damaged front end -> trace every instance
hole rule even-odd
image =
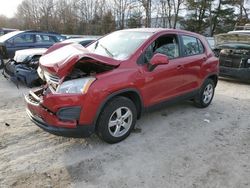
[[[89,54],[85,53],[80,50],[78,54],[70,53],[70,56],[60,57],[60,59],[51,63],[51,57],[57,53],[56,51],[46,55],[40,59],[40,65],[37,71],[41,79],[43,79],[46,83],[43,87],[33,92],[30,92],[25,98],[27,105],[27,112],[31,120],[40,127],[45,130],[57,135],[80,137],[78,136],[89,136],[94,130],[93,120],[97,110],[97,108],[89,105],[98,102],[98,98],[94,98],[92,93],[95,92],[90,89],[98,78],[98,76],[112,70],[117,66],[108,64],[100,60],[102,58]],[[69,49],[73,47],[62,47]],[[60,51],[64,49],[59,49]]]
[[[216,36],[216,48],[220,51],[219,55],[220,69],[220,76],[233,78],[248,82],[250,81],[250,35],[244,34],[224,34]]]
[[[43,83],[41,79],[39,77],[37,73],[37,69],[39,65],[39,59],[46,50],[47,49],[34,49],[32,50],[23,50],[17,51],[14,58],[9,60],[8,61],[5,65],[3,70],[3,74],[5,78],[9,79],[15,83],[18,87],[18,82],[21,82],[29,87],[37,86],[42,84]]]

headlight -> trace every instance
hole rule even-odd
[[[79,93],[83,93],[83,94],[87,92],[90,86],[95,80],[95,78],[93,77],[89,77],[85,78],[81,78],[67,81],[64,82],[60,85],[59,86],[56,91],[58,93],[72,93],[70,94]]]
[[[42,69],[41,70],[40,65],[37,70],[37,72],[40,78],[44,81],[45,81],[44,75]]]

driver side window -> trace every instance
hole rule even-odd
[[[178,38],[174,35],[166,35],[158,38],[152,43],[148,46],[144,53],[144,59],[143,64],[145,64],[149,63],[154,54],[159,53],[168,56],[169,59],[173,59],[179,57],[180,55],[179,51],[179,47],[177,39]]]

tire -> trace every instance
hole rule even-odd
[[[0,57],[0,68],[1,70],[4,66],[4,62],[1,56]]]
[[[97,123],[97,135],[103,140],[108,143],[117,143],[123,140],[128,137],[135,125],[137,118],[137,113],[135,105],[131,100],[125,97],[119,96],[120,97],[116,97],[107,103],[102,111],[99,116]]]
[[[210,105],[211,102],[214,96],[215,86],[215,84],[212,79],[206,79],[199,91],[197,95],[195,96],[194,101],[195,106],[199,107],[200,108],[204,108]]]

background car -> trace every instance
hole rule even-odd
[[[216,48],[219,53],[219,56],[220,76],[233,78],[236,79],[246,82],[250,82],[250,35],[246,32],[242,32],[234,31],[236,32],[231,32],[229,33],[216,35],[215,40],[216,38]]]
[[[206,37],[207,40],[212,50],[216,49],[215,48],[215,44],[214,37]]]
[[[14,31],[9,33],[8,33],[0,37],[0,67],[3,67],[3,59],[6,59],[13,58],[17,50],[27,49],[34,48],[48,48],[54,44],[55,43],[63,40],[63,37],[59,34],[52,32],[32,31]]]
[[[12,32],[17,30],[19,29],[5,28],[0,28],[0,36],[1,36],[10,32]]]
[[[9,79],[18,85],[18,81],[19,81],[30,87],[37,86],[44,82],[42,82],[37,73],[37,69],[39,64],[39,59],[42,55],[46,53],[47,54],[54,50],[66,45],[68,45],[74,43],[78,43],[82,45],[83,46],[85,46],[94,41],[95,41],[95,38],[73,38],[75,39],[70,39],[57,43],[56,43],[51,47],[49,49],[45,48],[39,48],[20,50],[16,51],[14,58],[9,60],[5,65],[4,67],[3,74],[5,78]]]

